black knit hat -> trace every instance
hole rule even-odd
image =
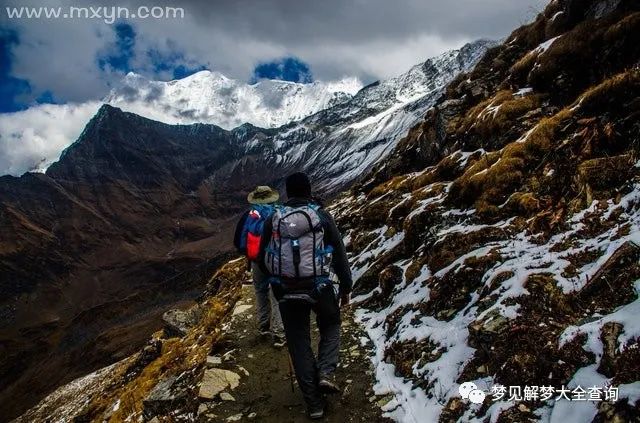
[[[286,182],[286,190],[288,198],[292,198],[296,197],[301,198],[311,198],[311,185],[308,177],[305,173],[297,172],[287,177]]]

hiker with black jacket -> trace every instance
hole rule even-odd
[[[316,419],[323,417],[325,402],[322,394],[340,392],[334,378],[339,358],[340,332],[340,306],[348,305],[352,284],[351,274],[342,237],[332,217],[318,202],[312,199],[310,181],[305,173],[294,173],[285,180],[288,202],[277,208],[272,218],[265,222],[260,248],[260,264],[264,272],[270,275],[274,294],[278,300],[288,348],[292,359],[297,380],[308,408],[309,417]],[[320,335],[317,361],[312,351],[310,333],[310,312],[315,312]],[[337,296],[330,278],[331,269],[339,279],[339,290]]]

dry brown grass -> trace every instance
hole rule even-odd
[[[513,92],[510,90],[502,90],[497,92],[494,96],[487,99],[479,103],[470,109],[469,110],[461,121],[457,123],[457,127],[451,129],[459,134],[463,134],[470,130],[478,121],[481,118],[485,118],[488,116],[480,116],[485,113],[489,107],[495,107],[501,104],[509,98],[512,97]]]
[[[450,190],[448,199],[459,205],[467,206],[474,205],[480,214],[491,215],[497,213],[497,206],[506,201],[508,197],[522,185],[527,175],[537,167],[545,154],[549,152],[554,144],[555,134],[561,124],[573,115],[569,109],[564,109],[552,117],[543,119],[533,128],[525,139],[520,141],[511,143],[501,150],[489,153],[469,167],[462,176],[455,180]]]
[[[514,64],[510,69],[510,73],[513,81],[518,84],[527,84],[528,79],[528,75],[535,65],[539,55],[539,53],[534,51],[530,51]]]
[[[391,180],[390,180],[376,186],[367,194],[367,198],[370,200],[377,198],[391,191],[407,191],[407,175],[394,176]]]
[[[549,92],[556,101],[573,100],[581,92],[611,74],[634,65],[640,53],[640,46],[637,41],[637,35],[640,31],[640,11],[627,15],[613,14],[597,20],[583,22],[557,39],[546,52],[537,58],[535,67],[528,74],[529,84],[541,92]]]
[[[634,68],[613,76],[605,80],[599,84],[588,89],[580,96],[576,104],[579,104],[582,112],[588,113],[613,107],[618,108],[625,106],[621,100],[630,97],[637,97],[640,92],[640,69]]]
[[[102,421],[104,412],[120,399],[120,407],[109,418],[109,422],[123,422],[127,416],[141,413],[143,409],[143,401],[158,382],[167,377],[200,367],[204,362],[212,347],[219,339],[221,335],[220,327],[229,315],[240,295],[240,289],[242,277],[246,264],[242,261],[235,261],[226,264],[214,274],[211,281],[219,280],[221,284],[217,295],[205,301],[206,312],[198,325],[188,333],[186,337],[168,339],[163,342],[161,355],[142,370],[140,374],[132,380],[103,393],[102,397],[94,398],[83,414],[93,421]]]
[[[632,34],[638,34],[640,31],[640,12],[635,12],[625,17],[613,25],[612,25],[604,32],[603,39],[609,44],[613,43]]]
[[[499,211],[498,206],[509,200],[509,208],[528,216],[539,208],[535,193],[541,182],[535,177],[535,171],[557,143],[557,133],[576,112],[586,115],[604,110],[610,111],[614,108],[624,107],[625,98],[630,99],[640,91],[640,70],[632,69],[614,76],[593,87],[586,90],[570,108],[565,108],[552,117],[542,119],[523,140],[509,144],[501,150],[489,153],[473,163],[452,185],[448,198],[456,204],[468,207],[473,205],[480,214],[490,217],[496,215]],[[617,175],[627,174],[621,171],[627,164],[626,158],[622,165],[608,166],[605,179],[609,181],[618,180]],[[584,180],[589,179],[588,172],[595,164],[599,164],[602,160],[584,162],[580,167],[580,178]],[[499,94],[494,98],[504,98],[506,94]],[[516,193],[525,189],[522,193]]]
[[[516,192],[510,196],[507,202],[506,207],[514,211],[518,214],[528,216],[535,214],[540,209],[541,205],[539,200],[533,193],[529,192]]]
[[[462,121],[458,122],[455,130],[459,136],[472,130],[483,138],[495,137],[500,135],[513,126],[514,122],[526,113],[539,107],[541,103],[543,96],[536,94],[521,96],[514,96],[512,90],[501,90],[491,98],[480,103],[469,110]]]

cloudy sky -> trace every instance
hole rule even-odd
[[[63,19],[9,18],[7,7],[23,7],[25,2],[18,0],[5,0],[0,10],[0,168],[3,154],[7,154],[7,135],[1,121],[6,114],[27,109],[39,104],[74,104],[100,100],[127,72],[132,71],[153,79],[167,80],[183,77],[202,69],[217,70],[232,78],[249,82],[261,78],[285,79],[306,82],[313,80],[332,80],[347,76],[357,76],[365,83],[399,74],[420,61],[478,38],[502,38],[516,27],[533,19],[544,6],[545,0],[230,0],[137,1],[133,0],[42,1],[36,7],[62,7],[61,13],[69,12],[69,7],[92,7],[89,18]],[[110,23],[114,7],[128,8],[134,15],[142,5],[149,14],[151,7],[181,7],[184,11],[184,17],[117,19]]]
[[[123,0],[114,3],[98,0],[92,7],[109,6],[129,7],[133,14],[139,6],[178,6],[184,9],[184,18],[138,19],[121,20],[109,25],[99,18],[81,19],[9,19],[6,10],[0,10],[1,39],[0,56],[3,112],[26,106],[33,102],[66,102],[100,98],[121,75],[131,70],[159,79],[172,79],[203,68],[218,70],[230,77],[250,80],[257,65],[288,57],[295,57],[308,67],[313,78],[326,80],[348,75],[358,76],[365,82],[398,74],[419,61],[477,38],[501,38],[519,25],[532,19],[544,4],[542,0],[326,0],[320,1],[290,0],[233,0],[221,1],[189,0],[177,2],[138,2]],[[92,2],[44,1],[38,6],[92,6]],[[15,1],[12,5],[23,6],[24,1]]]

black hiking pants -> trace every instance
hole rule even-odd
[[[340,342],[340,311],[337,297],[332,286],[326,286],[314,295],[315,303],[299,299],[282,299],[279,304],[289,351],[292,359],[296,377],[306,403],[308,407],[313,408],[324,406],[324,400],[318,389],[319,375],[333,375],[338,363]],[[310,317],[312,309],[316,315],[316,320],[320,335],[317,361],[314,355],[311,345],[310,324]]]

